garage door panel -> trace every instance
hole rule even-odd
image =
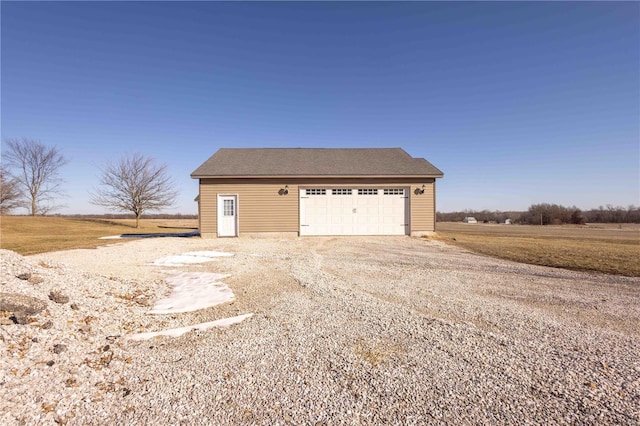
[[[300,235],[403,235],[407,233],[407,218],[408,211],[406,189],[398,188],[361,188],[357,189],[345,188],[314,188],[300,190]]]

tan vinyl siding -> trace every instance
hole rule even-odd
[[[411,219],[410,224],[411,232],[414,233],[423,231],[426,232],[433,232],[435,229],[435,179],[430,179],[432,180],[412,186],[413,189],[410,193],[410,212]],[[423,194],[415,194],[415,188],[421,188],[424,183],[425,187],[425,190]]]
[[[433,231],[435,227],[435,218],[434,179],[426,179],[417,183],[414,179],[389,178],[379,179],[374,178],[362,179],[353,178],[343,179],[320,178],[298,179],[200,179],[200,231],[203,236],[217,236],[217,195],[238,195],[238,231],[240,235],[244,233],[289,232],[299,232],[299,189],[309,187],[324,187],[328,189],[336,187],[367,188],[402,187],[409,191],[410,232],[425,231]],[[421,195],[415,195],[416,188],[421,188],[424,183],[426,191]],[[281,195],[277,192],[288,184],[288,195]]]
[[[289,185],[289,195],[279,195],[278,191],[284,188],[285,184],[255,181],[240,184],[226,182],[222,183],[203,179],[200,186],[202,218],[201,223],[201,234],[217,234],[217,195],[238,195],[238,233],[273,232],[298,232],[298,202],[296,189]]]
[[[217,199],[215,189],[212,185],[203,185],[201,182],[199,193],[199,211],[200,231],[201,235],[208,234],[217,234],[217,228],[216,224],[217,220]]]

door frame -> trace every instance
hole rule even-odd
[[[238,202],[238,194],[217,194],[217,223],[216,221],[217,235],[219,237],[237,237],[239,233],[239,225]],[[223,215],[223,201],[226,197],[226,199],[232,198],[234,202],[234,231],[233,235],[220,235],[220,220]]]

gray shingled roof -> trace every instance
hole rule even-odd
[[[376,176],[386,176],[401,177],[405,176],[442,177],[444,173],[423,158],[413,158],[401,148],[356,148],[352,149],[314,148],[224,148],[219,150],[192,173],[191,178],[234,177],[274,177],[339,176],[343,177]]]

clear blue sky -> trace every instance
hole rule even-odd
[[[69,196],[61,213],[98,213],[106,210],[90,205],[88,193],[98,182],[98,167],[126,152],[139,152],[167,163],[182,196],[173,212],[196,213],[197,183],[188,175],[220,147],[402,147],[412,156],[426,158],[446,173],[437,188],[437,210],[525,210],[531,203],[552,202],[586,209],[608,204],[619,205],[640,204],[640,4],[635,2],[556,3],[316,2],[244,3],[194,2],[1,2],[1,100],[2,138],[28,137],[60,148],[70,161],[63,171]]]

